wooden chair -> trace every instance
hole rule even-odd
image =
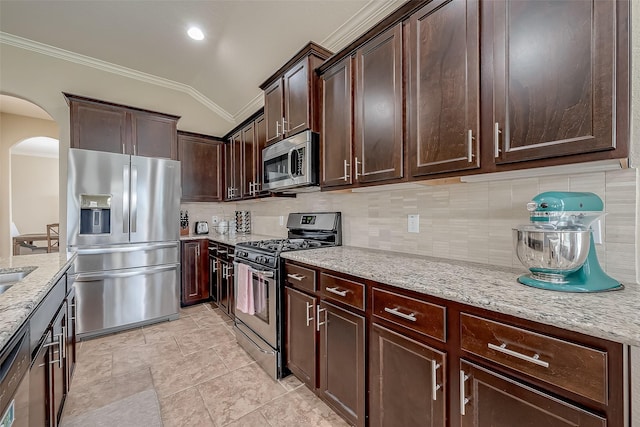
[[[47,224],[47,252],[50,253],[54,251],[59,251],[59,223],[53,223],[51,224]]]

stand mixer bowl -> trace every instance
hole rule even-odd
[[[591,230],[575,229],[568,230],[562,229],[548,229],[534,225],[526,225],[513,229],[513,241],[517,257],[531,272],[533,278],[552,283],[566,283],[565,277],[581,268],[585,262],[590,250]]]

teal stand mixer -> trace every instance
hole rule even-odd
[[[596,194],[587,192],[559,192],[553,191],[538,194],[527,205],[527,209],[530,213],[530,223],[513,229],[514,246],[519,260],[532,272],[517,278],[520,283],[530,286],[550,290],[569,292],[597,292],[624,289],[623,285],[605,273],[598,262],[593,234],[592,224],[604,215],[604,203]]]

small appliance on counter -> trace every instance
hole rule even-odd
[[[200,235],[208,234],[209,232],[209,227],[207,222],[205,221],[196,221],[194,231],[195,229],[195,234]]]
[[[517,278],[520,283],[534,287],[551,290],[569,292],[597,292],[624,289],[623,285],[605,273],[598,262],[593,234],[592,225],[604,215],[604,206],[602,201],[596,194],[587,192],[552,192],[543,192],[535,197],[527,205],[527,209],[530,213],[530,223],[513,229],[514,245],[518,258],[532,273]]]
[[[188,211],[180,211],[180,236],[184,236],[189,234],[189,216]]]
[[[247,234],[251,232],[251,215],[250,211],[235,211],[236,232],[240,234]]]

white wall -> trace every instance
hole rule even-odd
[[[46,224],[59,222],[59,184],[57,179],[59,172],[59,163],[58,158],[38,157],[13,154],[11,158],[11,199],[12,203],[11,218],[21,233],[46,233]]]
[[[45,120],[3,113],[0,117],[0,229],[0,257],[9,256],[12,252],[12,247],[10,235],[11,211],[11,159],[10,150],[12,146],[28,138],[38,136],[47,136],[58,140],[60,134],[59,129],[54,121]],[[52,175],[47,178],[53,185],[57,184],[60,189],[59,170],[57,175]],[[60,199],[61,206],[65,206],[64,202]],[[66,184],[66,168],[64,181]]]

